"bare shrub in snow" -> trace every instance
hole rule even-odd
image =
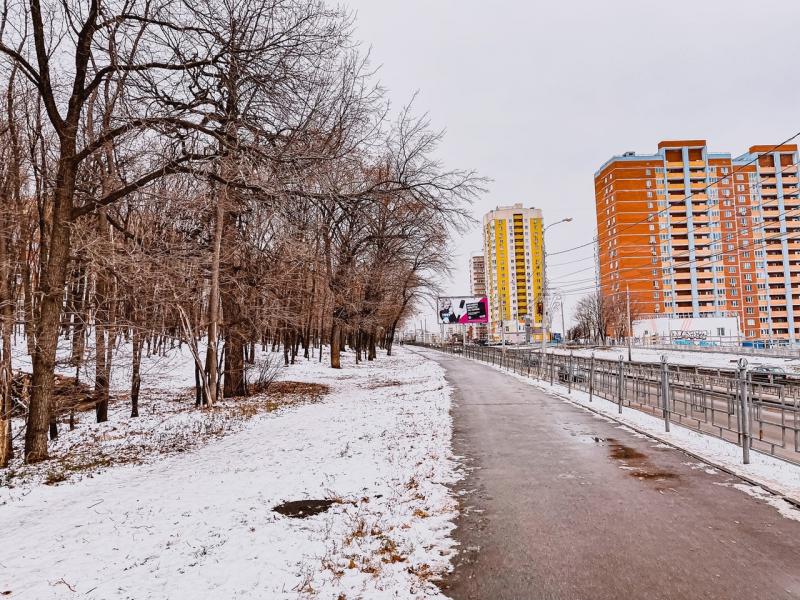
[[[263,358],[256,360],[255,363],[251,368],[254,374],[253,380],[249,391],[253,394],[260,394],[266,392],[278,376],[282,367],[280,360],[276,357],[279,355],[267,354]]]

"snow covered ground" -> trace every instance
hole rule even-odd
[[[744,356],[750,365],[756,364],[782,367],[788,372],[800,372],[800,359],[758,356],[747,354],[739,354],[732,352],[703,352],[684,350],[666,350],[643,348],[632,348],[632,360],[639,362],[660,362],[662,355],[666,354],[670,363],[690,366],[701,365],[706,367],[734,369],[739,358]],[[594,349],[589,348],[572,350],[557,348],[548,348],[548,351],[567,355],[571,352],[576,356],[590,357],[593,351],[597,359],[616,360],[622,355],[627,361],[627,348],[615,347],[614,348]]]
[[[231,429],[152,461],[98,468],[54,485],[44,485],[42,479],[23,475],[14,488],[3,490],[0,523],[5,538],[0,548],[0,591],[12,598],[159,598],[327,598],[341,600],[357,598],[443,598],[432,580],[449,569],[455,545],[450,536],[457,507],[448,486],[458,480],[458,468],[451,453],[450,390],[439,365],[398,347],[396,356],[356,365],[348,354],[339,372],[311,360],[283,370],[282,378],[326,385],[331,391],[318,399],[230,420],[221,408],[219,426],[232,421]],[[307,518],[288,517],[272,510],[283,502],[306,500],[332,500],[328,509]],[[172,422],[169,431],[184,428],[191,438],[206,421],[163,413],[161,407],[149,414],[147,396],[141,401],[146,420]],[[105,424],[87,426],[96,439],[123,445],[123,437],[112,433],[130,426],[124,407]],[[188,370],[176,363],[175,372],[162,383],[171,390]]]
[[[161,355],[154,352],[148,356],[145,350],[142,356],[140,371],[142,389],[175,390],[194,386],[194,364],[187,345],[178,346],[177,341],[172,348],[167,347]],[[113,354],[110,387],[111,393],[130,391],[132,344],[120,341],[116,346]],[[25,338],[19,335],[14,341],[12,352],[12,367],[14,371],[32,372],[32,359],[27,353]],[[76,376],[76,368],[69,366],[70,340],[60,338],[58,347],[56,373],[71,377]],[[77,373],[79,380],[92,386],[94,382],[94,360],[90,346],[83,364]],[[200,349],[203,357],[206,348],[203,344]]]

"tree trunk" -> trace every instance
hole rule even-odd
[[[11,420],[11,381],[12,377],[11,364],[11,337],[13,328],[14,308],[14,303],[9,290],[10,258],[10,241],[6,236],[0,235],[0,331],[2,335],[2,345],[0,349],[0,468],[6,467],[13,455]],[[7,231],[8,223],[6,218],[6,223],[0,222],[0,233]]]
[[[368,337],[368,361],[373,361],[377,357],[376,340],[376,332],[373,330]]]
[[[338,320],[334,317],[331,330],[331,338],[330,342],[331,354],[331,367],[337,369],[341,368],[341,326]]]
[[[239,397],[247,395],[246,374],[244,363],[246,359],[244,355],[246,340],[241,327],[242,313],[240,303],[232,286],[231,282],[222,286],[221,295],[225,324],[224,332],[225,348],[224,375],[223,397]]]
[[[72,313],[73,311],[71,362],[72,365],[78,367],[82,364],[85,348],[85,343],[86,325],[87,317],[85,313],[85,303],[84,299],[85,291],[85,276],[83,268],[79,267],[75,271],[76,282],[73,287],[71,294],[72,298]]]
[[[70,222],[73,196],[75,187],[75,168],[71,159],[75,151],[74,139],[62,141],[61,157],[71,157],[60,159],[54,188],[53,209],[53,219],[47,260],[40,279],[38,293],[40,300],[37,319],[36,336],[33,358],[32,390],[27,421],[25,441],[25,459],[29,464],[48,459],[47,437],[49,426],[51,400],[54,383],[55,362],[63,295],[71,242],[71,231]]]
[[[131,389],[131,417],[139,417],[138,403],[141,381],[140,371],[142,350],[142,336],[141,331],[138,325],[134,324],[132,340],[132,366]]]
[[[95,293],[95,384],[94,388],[96,416],[96,420],[99,424],[108,420],[109,386],[109,369],[107,352],[111,343],[111,339],[106,337],[110,325],[109,313],[110,292],[107,272],[101,265],[97,272],[97,277]],[[108,226],[105,210],[99,210],[97,217],[97,228],[98,236],[104,242],[106,250],[110,251],[110,245],[107,240]]]
[[[220,311],[220,266],[222,241],[225,213],[221,199],[218,199],[216,206],[215,225],[212,254],[211,279],[208,314],[208,346],[206,370],[208,374],[209,388],[207,402],[208,407],[212,407],[216,404],[217,398],[218,364],[218,346]]]

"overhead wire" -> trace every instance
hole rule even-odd
[[[753,164],[764,154],[768,154],[787,144],[800,136],[800,130],[787,139],[773,146],[766,152],[756,155],[751,159],[733,169],[728,173],[723,175],[713,182],[691,193],[683,198],[684,202],[700,194],[704,194],[714,186],[718,186],[720,181],[732,178],[735,175],[741,173],[749,166]],[[550,253],[547,255],[554,256],[564,254],[593,245],[600,242],[599,235],[596,238],[589,242],[582,244],[563,250]],[[620,230],[623,231],[644,223],[661,214],[669,211],[670,205],[637,222],[628,224]]]

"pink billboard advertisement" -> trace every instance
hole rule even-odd
[[[440,297],[438,300],[438,319],[440,324],[469,324],[488,323],[488,301],[486,297],[479,298],[471,297]]]

